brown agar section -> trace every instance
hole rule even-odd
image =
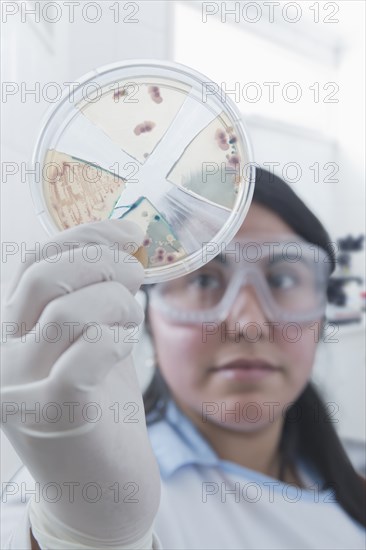
[[[44,195],[48,209],[54,221],[59,229],[67,229],[84,223],[101,221],[108,218],[125,187],[125,181],[115,174],[83,160],[51,149],[46,156],[43,168],[43,185]]]
[[[149,263],[149,258],[148,253],[145,247],[143,246],[142,246],[138,248],[136,252],[132,254],[142,265],[145,269],[148,267]]]

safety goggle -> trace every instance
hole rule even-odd
[[[248,237],[244,240],[233,242],[212,260],[195,271],[178,279],[154,285],[149,291],[150,305],[171,321],[180,324],[196,324],[206,322],[219,322],[227,319],[242,286],[249,286],[254,290],[263,312],[270,321],[291,322],[305,322],[318,319],[324,315],[327,302],[327,289],[330,272],[331,260],[325,250],[313,244],[292,236],[286,237]]]

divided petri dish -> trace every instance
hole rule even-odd
[[[129,60],[98,69],[82,78],[47,114],[32,158],[31,191],[37,214],[50,235],[80,224],[110,219],[129,219],[137,223],[145,233],[144,247],[147,260],[144,283],[153,283],[176,278],[198,268],[231,241],[245,218],[253,195],[254,175],[250,146],[240,114],[235,105],[216,84],[190,68],[175,63],[149,60]]]

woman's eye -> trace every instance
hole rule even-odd
[[[202,289],[216,289],[221,287],[221,283],[219,278],[218,277],[211,274],[205,273],[201,273],[192,279],[191,284],[192,284]]]
[[[287,290],[292,288],[297,285],[297,280],[295,276],[288,274],[272,274],[267,277],[267,280],[271,288]]]

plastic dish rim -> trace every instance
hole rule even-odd
[[[245,218],[251,203],[254,190],[255,172],[252,147],[241,117],[240,113],[231,98],[225,95],[219,86],[220,95],[225,98],[223,109],[240,132],[240,136],[250,165],[245,177],[245,186],[246,192],[240,200],[245,202],[242,209],[234,208],[228,220],[229,228],[225,225],[215,236],[215,241],[204,243],[200,249],[175,263],[152,268],[145,269],[145,277],[144,284],[150,284],[175,279],[197,269],[205,263],[203,259],[210,251],[210,259],[213,259],[212,250],[213,245],[219,244],[217,254],[232,240]],[[38,163],[43,166],[42,146],[47,138],[47,131],[56,114],[63,106],[70,95],[70,91],[66,89],[57,103],[51,106],[45,113],[40,126],[39,135],[33,150],[28,172],[28,178],[32,200],[36,210],[36,214],[47,234],[51,236],[62,232],[54,223],[45,203],[42,187],[41,171],[37,174],[36,167]],[[73,90],[74,94],[89,81],[96,77],[99,77],[116,70],[141,67],[149,67],[183,73],[185,77],[199,85],[216,83],[198,71],[179,63],[156,59],[130,59],[105,65],[90,71],[78,79],[78,86]],[[215,92],[216,100],[219,99]],[[165,74],[161,77],[169,76]]]

